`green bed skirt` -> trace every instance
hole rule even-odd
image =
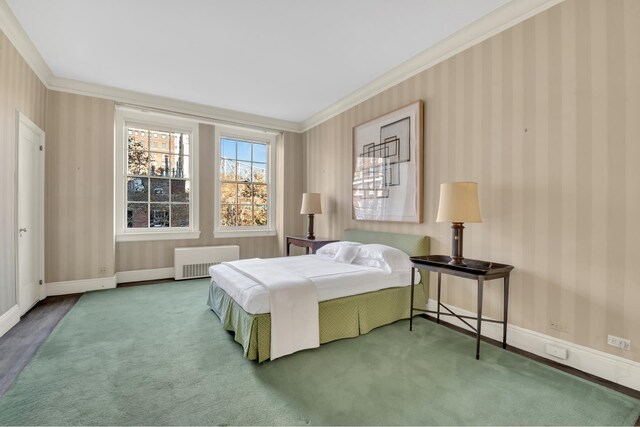
[[[398,288],[393,288],[325,301],[319,303],[320,342],[322,344],[340,339],[356,337],[365,334],[378,327],[389,324],[401,319],[410,318],[410,286]],[[270,343],[271,325],[270,314],[249,314],[213,281],[209,291],[208,304],[217,315],[226,330],[234,332],[236,341],[244,347],[244,356],[251,360],[262,362],[270,358]],[[425,286],[421,283],[415,286],[415,296],[416,306],[426,304]]]

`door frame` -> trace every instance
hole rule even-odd
[[[45,132],[24,114],[20,110],[16,110],[15,162],[14,217],[14,225],[15,281],[16,304],[21,312],[23,308],[20,303],[19,237],[19,166],[20,144],[20,124],[24,125],[38,135],[43,152],[40,166],[41,174],[39,182],[41,188],[40,189],[39,199],[41,207],[38,212],[39,234],[40,245],[39,246],[40,258],[38,267],[41,283],[39,291],[39,301],[46,297],[44,282],[44,257],[45,253],[44,248],[44,214],[45,172]]]

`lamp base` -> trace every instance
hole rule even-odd
[[[463,251],[463,232],[464,228],[463,223],[452,223],[451,230],[452,228],[452,240],[451,259],[448,264],[452,265],[461,266],[466,266],[462,253]]]
[[[461,266],[466,266],[466,263],[464,262],[464,258],[460,257],[456,258],[451,257],[451,259],[448,264],[450,265]]]
[[[314,231],[313,232],[314,224],[314,214],[308,214],[309,220],[307,239],[312,240],[316,239],[315,238]]]

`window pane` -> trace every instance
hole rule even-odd
[[[252,144],[248,142],[238,141],[237,142],[237,155],[238,160],[242,160],[251,161],[251,152]]]
[[[254,199],[253,203],[258,204],[266,204],[268,200],[268,189],[266,185],[254,184],[253,187]]]
[[[138,141],[133,141],[129,136],[128,147],[128,175],[148,175],[149,159],[149,155],[145,146]]]
[[[149,164],[150,166],[150,171],[149,175],[154,176],[168,176],[171,169],[170,156],[167,154],[156,152],[152,152],[149,154],[150,158]]]
[[[175,154],[170,156],[170,176],[180,178],[189,178],[189,160],[187,156]]]
[[[249,204],[253,203],[252,198],[252,189],[250,184],[239,184],[238,187],[238,203],[243,204]]]
[[[240,181],[250,182],[251,180],[251,163],[249,162],[244,162],[238,161],[237,172],[237,180]]]
[[[131,143],[135,143],[143,149],[148,149],[147,141],[148,143],[147,137],[142,135],[143,130],[136,128],[128,127],[128,134],[129,146]]]
[[[150,227],[169,227],[169,204],[167,203],[159,204],[155,203],[150,205]]]
[[[128,178],[127,183],[127,201],[141,201],[148,202],[148,178],[139,178]]]
[[[236,226],[237,210],[235,204],[221,204],[221,209],[220,213],[221,223],[222,226]]]
[[[171,179],[171,202],[189,202],[190,182],[185,180],[175,179]]]
[[[171,150],[173,154],[180,155],[180,154],[185,155],[189,155],[189,148],[190,135],[188,134],[175,133],[171,135],[172,146]]]
[[[237,188],[237,184],[222,183],[221,186],[221,198],[220,202],[224,204],[228,203],[231,204],[236,204]]]
[[[127,228],[144,228],[148,227],[148,204],[144,203],[128,203],[127,208]]]
[[[266,182],[266,164],[262,163],[253,163],[252,168],[252,178],[253,182],[267,183]]]
[[[236,160],[221,159],[220,172],[221,176],[220,177],[221,181],[236,181]]]
[[[171,204],[171,213],[172,211],[171,220],[171,227],[189,227],[189,204]]]
[[[252,161],[257,162],[266,163],[267,161],[266,157],[267,155],[267,148],[266,144],[254,143],[253,146],[253,156]]]
[[[221,153],[220,151],[221,158],[232,159],[236,159],[236,142],[233,140],[225,139],[221,138]]]
[[[254,205],[254,220],[253,224],[256,225],[267,225],[267,218],[268,220],[267,211],[267,205]]]
[[[151,191],[150,200],[157,202],[169,202],[169,190],[170,180],[165,178],[151,178],[150,181],[151,187]]]
[[[238,205],[238,226],[249,226],[253,225],[252,210],[252,205]]]

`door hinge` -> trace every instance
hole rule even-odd
[[[39,280],[39,285],[42,285],[43,284],[43,280]]]
[[[40,151],[43,151],[43,147],[41,144],[39,147]]]

